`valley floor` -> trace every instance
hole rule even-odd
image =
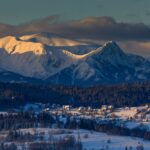
[[[132,147],[132,150],[136,150],[137,146],[142,145],[143,145],[144,149],[145,150],[149,150],[150,148],[150,142],[139,138],[135,138],[122,136],[118,136],[108,135],[104,133],[95,132],[86,130],[80,130],[62,129],[39,128],[35,129],[32,128],[28,129],[21,129],[22,132],[26,133],[30,133],[33,135],[38,133],[38,135],[43,135],[44,139],[44,141],[48,141],[49,140],[49,136],[53,136],[52,135],[56,138],[62,138],[68,135],[69,136],[73,135],[74,136],[75,136],[78,141],[78,139],[79,135],[83,146],[83,149],[90,150],[125,150],[125,147],[128,147],[128,149]],[[18,149],[22,150],[22,143],[16,142],[18,147]],[[31,143],[31,140],[30,142],[26,142],[26,146],[29,143]]]
[[[143,150],[143,149],[137,149],[137,147],[144,147],[145,150],[150,150],[150,106],[148,105],[136,107],[112,108],[114,107],[105,105],[98,109],[93,109],[90,107],[82,107],[74,108],[68,105],[60,106],[54,105],[50,106],[43,104],[38,103],[36,104],[26,104],[23,108],[19,108],[13,112],[0,112],[0,150],[2,146],[1,143],[5,145],[14,143],[17,147],[12,150],[37,150],[36,146],[39,142],[39,146],[43,144],[39,150],[45,150],[49,150],[50,148],[45,149],[45,144],[50,144],[46,147],[52,147],[54,142],[56,147],[58,143],[65,147],[66,138],[69,147],[71,141],[75,145],[74,149],[59,149],[57,146],[57,149],[50,149],[53,150]],[[78,145],[81,141],[82,145],[82,149],[78,149]],[[1,150],[10,150],[8,148]]]

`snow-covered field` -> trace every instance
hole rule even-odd
[[[90,134],[91,133],[87,131],[83,131],[83,134],[88,132],[89,133],[89,138],[86,139],[82,138],[83,146],[84,147],[88,149],[89,150],[93,148],[96,149],[100,149],[102,148],[112,150],[124,150],[127,145],[128,149],[131,145],[133,148],[134,149],[136,149],[137,145],[142,144],[143,144],[143,145],[145,149],[145,150],[149,150],[150,148],[150,142],[146,141],[142,141],[141,139],[128,137],[118,136],[106,135],[108,134],[103,133],[93,132],[93,134]],[[108,142],[109,138],[111,142],[109,144]]]
[[[54,123],[44,126],[47,128],[40,128],[42,124],[38,124],[37,128],[17,129],[24,133],[29,133],[34,136],[32,136],[33,140],[25,139],[25,141],[31,143],[35,141],[40,141],[41,136],[45,142],[48,142],[52,135],[54,138],[66,137],[64,136],[68,135],[72,135],[76,137],[77,140],[80,134],[82,144],[84,149],[89,150],[125,150],[125,147],[128,147],[128,150],[136,150],[137,145],[143,145],[145,150],[150,150],[150,141],[143,140],[145,133],[142,137],[143,139],[133,137],[121,136],[109,135],[105,133],[95,132],[97,131],[90,131],[94,128],[90,127],[91,130],[83,130],[64,129],[64,125],[66,124],[68,116],[70,119],[70,123],[75,120],[76,122],[80,122],[82,119],[95,121],[98,124],[105,123],[109,123],[109,121],[115,120],[116,125],[122,127],[131,129],[138,128],[139,130],[143,128],[147,130],[147,134],[150,130],[150,106],[146,105],[145,106],[133,107],[115,108],[108,106],[102,106],[102,108],[97,109],[93,109],[89,107],[88,108],[84,107],[74,108],[68,105],[61,107],[62,106],[56,107],[51,107],[45,106],[41,104],[27,104],[22,110],[26,111],[31,110],[35,112],[35,118],[39,114],[45,112],[54,118]],[[57,129],[57,122],[59,122],[61,126],[58,127],[63,129]],[[21,148],[21,141],[16,141]],[[7,134],[8,131],[4,131],[4,134]],[[5,112],[1,112],[1,114],[5,114]],[[107,131],[111,134],[112,132]],[[132,135],[131,133],[127,135]]]
[[[130,137],[120,136],[108,135],[104,133],[96,132],[85,130],[80,130],[58,129],[54,129],[46,128],[48,129],[42,128],[35,129],[37,130],[35,131],[39,133],[44,133],[45,135],[45,139],[48,139],[48,134],[50,133],[55,137],[62,137],[68,135],[73,135],[77,138],[80,134],[81,143],[82,142],[84,150],[85,149],[90,150],[94,149],[95,150],[99,150],[103,148],[105,150],[105,149],[110,150],[124,150],[127,145],[128,149],[130,148],[128,147],[132,147],[132,150],[136,150],[136,147],[140,144],[142,144],[144,146],[144,150],[149,150],[150,148],[150,142],[148,141],[143,141],[142,139],[138,138],[134,138]],[[35,130],[32,129],[22,129],[21,131],[25,132],[29,132],[33,134],[34,134]]]

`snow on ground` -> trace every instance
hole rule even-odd
[[[85,130],[80,130],[62,129],[54,129],[46,128],[48,129],[42,128],[41,128],[36,129],[36,133],[37,132],[40,133],[44,133],[45,135],[45,139],[48,139],[48,135],[49,133],[53,134],[54,137],[62,137],[68,135],[73,135],[77,138],[79,134],[83,145],[83,148],[89,150],[93,149],[97,150],[103,148],[108,148],[108,150],[124,150],[126,146],[130,147],[131,145],[133,148],[133,150],[136,150],[136,148],[139,143],[143,145],[144,146],[144,150],[149,150],[150,148],[150,141],[143,141],[142,139],[130,137],[120,136],[108,135],[104,133],[96,132]],[[33,133],[32,134],[35,132],[35,130],[35,129],[22,129],[21,131]],[[84,135],[88,135],[87,137]]]
[[[87,139],[83,138],[81,139],[83,143],[83,147],[88,148],[86,149],[90,149],[95,148],[93,149],[104,148],[109,147],[109,150],[124,150],[126,146],[130,147],[131,146],[135,149],[138,144],[138,142],[139,142],[144,145],[145,149],[146,150],[148,150],[150,147],[150,142],[146,141],[143,141],[137,138],[126,137],[120,136],[116,136],[108,135],[104,133],[93,132],[92,134],[88,131],[83,131],[81,135],[86,133],[89,132],[89,137]],[[110,140],[111,142],[109,143],[106,141]]]
[[[133,129],[141,125],[139,124],[141,123],[129,121],[126,123],[126,127],[130,129]]]

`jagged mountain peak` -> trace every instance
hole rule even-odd
[[[123,51],[118,45],[115,41],[110,41],[106,43],[105,43],[103,47],[101,48],[102,50],[101,49],[101,54],[106,55],[114,56],[117,55],[125,55],[125,53]]]
[[[108,62],[114,65],[122,64],[126,64],[127,66],[128,62],[128,57],[126,53],[124,53],[124,51],[118,46],[116,42],[112,41],[105,43],[102,47],[98,48],[95,52],[93,52],[92,58],[95,60],[99,61]]]
[[[107,46],[112,45],[110,46],[114,45],[112,46],[117,46],[119,45],[115,42],[117,41],[109,41],[105,43],[104,46]]]

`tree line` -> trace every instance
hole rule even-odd
[[[7,114],[1,114],[0,117],[0,131],[7,131],[23,129],[30,128],[51,128],[55,126],[56,128],[69,129],[78,129],[78,128],[90,130],[92,131],[103,132],[110,134],[126,136],[131,136],[143,138],[147,140],[150,140],[150,131],[141,126],[136,128],[130,129],[125,126],[120,125],[117,125],[118,121],[116,120],[108,120],[96,122],[98,121],[94,119],[81,118],[75,119],[77,118],[72,119],[72,117],[67,115],[66,118],[66,122],[62,122],[59,118],[59,115],[53,115],[49,113],[44,112],[44,113],[35,114],[34,112],[21,112],[23,113]],[[21,137],[21,134],[14,132],[10,133],[7,139],[12,139],[12,135],[14,138],[15,136],[20,138],[18,139],[23,139],[17,135],[19,134]],[[23,138],[30,139],[28,134],[27,136],[23,135],[25,137]]]
[[[84,106],[99,107],[102,105],[112,105],[115,107],[122,107],[126,106],[130,107],[133,106],[137,106],[150,103],[150,84],[149,82],[147,83],[139,83],[112,85],[100,85],[92,87],[85,88],[77,87],[67,87],[60,85],[56,86],[44,85],[20,84],[0,83],[0,109],[12,108],[17,107],[23,105],[27,103],[37,103],[37,102],[53,104],[61,104],[59,105],[69,104],[75,106]]]

